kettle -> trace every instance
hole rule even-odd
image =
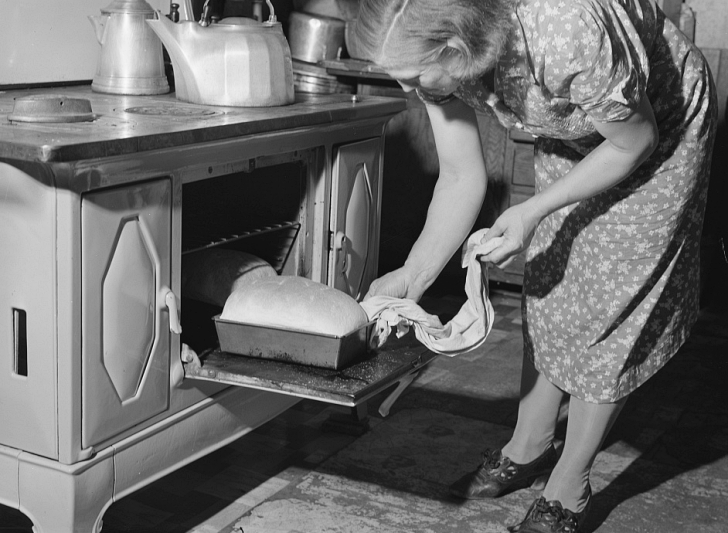
[[[182,101],[207,105],[249,107],[265,107],[291,104],[295,101],[291,52],[280,23],[276,19],[270,3],[271,15],[268,21],[260,22],[251,18],[237,17],[228,17],[216,22],[211,19],[209,7],[210,0],[205,1],[201,20],[197,22],[189,18],[191,12],[189,0],[184,0],[180,10],[180,21],[176,23],[163,15],[146,22],[162,41],[170,57],[174,69],[176,98]]]
[[[97,40],[102,45],[96,72],[91,87],[95,92],[129,95],[150,95],[167,93],[170,89],[165,73],[161,41],[145,22],[160,15],[144,0],[113,0],[111,4],[101,10],[101,15],[88,16],[96,31]]]

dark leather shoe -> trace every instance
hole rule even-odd
[[[580,533],[583,524],[591,504],[591,490],[590,487],[586,506],[581,512],[576,513],[564,508],[559,501],[547,501],[542,497],[535,500],[529,509],[524,519],[520,524],[508,527],[509,532],[514,533]]]
[[[509,458],[502,456],[500,450],[486,450],[483,454],[483,462],[475,471],[467,474],[451,485],[450,492],[455,496],[467,499],[479,499],[494,498],[513,491],[530,486],[536,479],[551,472],[559,459],[554,448],[551,444],[542,455],[530,463],[522,465],[512,462]]]

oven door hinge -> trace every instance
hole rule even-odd
[[[202,364],[196,352],[186,344],[182,343],[179,360],[173,360],[170,375],[170,384],[172,388],[176,388],[180,386],[184,379],[186,372],[188,366],[195,368],[201,368]]]

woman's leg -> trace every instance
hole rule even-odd
[[[552,384],[541,374],[537,371],[528,357],[524,355],[521,380],[521,396],[516,427],[510,441],[502,448],[502,454],[518,464],[527,464],[542,455],[553,441],[560,406],[564,396],[564,392]]]
[[[557,461],[556,452],[551,447],[560,406],[564,393],[538,373],[528,358],[524,357],[521,381],[521,397],[516,428],[510,442],[501,450],[487,450],[483,455],[483,462],[476,470],[463,476],[450,486],[450,492],[455,496],[468,499],[494,498],[509,492],[532,484],[534,480],[550,472]]]
[[[570,401],[566,437],[562,454],[547,483],[543,495],[547,501],[558,500],[564,508],[579,513],[586,505],[588,497],[589,474],[594,461],[608,433],[626,401],[626,397],[615,403],[596,404],[587,402],[571,397]]]

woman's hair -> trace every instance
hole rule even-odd
[[[385,68],[402,68],[439,61],[448,48],[455,48],[460,54],[449,53],[446,68],[455,79],[474,79],[492,68],[499,54],[511,27],[510,16],[515,0],[360,0],[359,14],[351,34],[358,56],[363,59],[368,59]]]

